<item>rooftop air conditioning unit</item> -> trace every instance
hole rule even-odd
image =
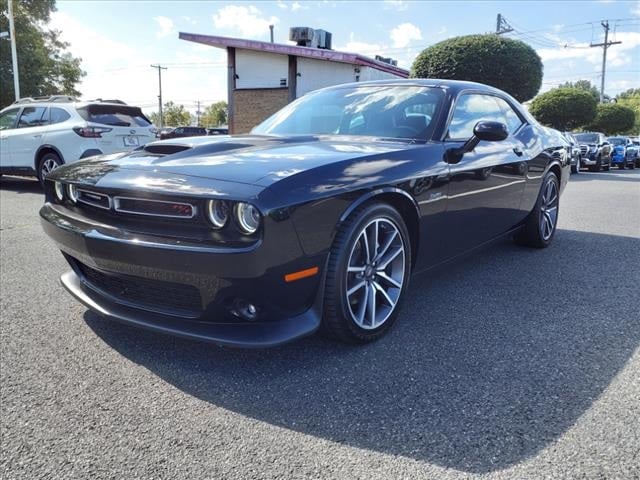
[[[322,49],[326,49],[330,50],[332,46],[332,35],[330,32],[320,29],[315,30],[314,42],[316,47]]]
[[[397,66],[397,60],[393,59],[389,57],[383,57],[379,55],[375,55],[375,60],[380,62],[395,66]]]
[[[311,47],[313,43],[315,32],[313,28],[307,27],[290,27],[289,41],[295,41],[298,46],[304,46]]]

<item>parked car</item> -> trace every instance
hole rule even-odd
[[[630,138],[624,137],[609,137],[607,140],[612,146],[613,151],[612,156],[612,162],[621,169],[628,167],[632,169],[634,168],[638,157],[638,148],[633,143]]]
[[[163,139],[179,138],[197,136],[203,136],[207,135],[207,129],[200,127],[178,127],[164,133],[161,133],[160,138]]]
[[[217,127],[213,128],[208,128],[207,130],[207,134],[210,135],[228,135],[229,133],[228,127]]]
[[[141,146],[154,139],[154,127],[138,107],[128,105],[118,100],[97,100],[80,102],[69,96],[51,96],[50,97],[28,98],[21,99],[0,111],[0,174],[36,175],[42,182],[47,173],[65,163],[69,163],[94,155],[115,153],[129,150]]]
[[[412,273],[424,272],[496,238],[512,234],[518,244],[540,248],[550,245],[556,231],[560,196],[571,172],[565,141],[560,132],[540,126],[516,100],[500,90],[476,83],[442,80],[414,79],[347,84],[312,92],[291,103],[254,129],[253,134],[227,137],[206,137],[154,142],[133,153],[95,158],[58,169],[46,179],[46,202],[40,212],[44,230],[58,245],[72,269],[61,277],[62,283],[75,298],[105,317],[161,332],[230,345],[260,347],[277,345],[315,332],[319,327],[346,342],[369,342],[383,335],[395,321]]]
[[[156,137],[160,139],[167,136],[167,134],[171,133],[175,128],[176,127],[163,127],[165,128],[158,129],[156,132]]]
[[[570,145],[569,146],[571,162],[571,173],[579,173],[581,166],[581,150],[580,145],[578,141],[571,132],[564,132],[564,135]]]
[[[631,139],[632,147],[635,151],[635,167],[636,167],[640,168],[640,138],[638,137],[632,137]]]
[[[606,136],[602,133],[596,132],[573,133],[574,138],[580,143],[581,149],[581,164],[588,167],[590,171],[599,171],[603,170],[608,171],[611,166],[612,148],[606,140]]]

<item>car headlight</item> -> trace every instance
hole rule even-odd
[[[219,229],[225,226],[228,220],[229,216],[229,206],[227,202],[223,200],[209,200],[207,203],[207,215],[209,220],[214,228]]]
[[[250,204],[242,202],[235,205],[235,213],[238,224],[242,232],[246,234],[252,234],[256,232],[260,225],[260,213],[257,208]]]
[[[54,188],[55,196],[57,200],[62,202],[64,199],[64,186],[62,182],[56,181],[54,183]]]
[[[77,203],[78,196],[77,187],[74,185],[70,184],[68,187],[67,191],[69,198],[73,203]]]

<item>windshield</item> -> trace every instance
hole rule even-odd
[[[599,143],[599,138],[598,134],[590,133],[583,133],[581,134],[574,134],[575,138],[580,142],[587,143]]]
[[[611,137],[607,139],[608,142],[613,145],[625,145],[626,142],[624,138],[615,137]]]
[[[441,89],[416,86],[377,86],[359,86],[327,90],[309,94],[288,105],[256,127],[252,133],[261,134],[290,135],[346,135],[414,139],[428,139],[435,125],[435,119],[442,103],[443,93]]]

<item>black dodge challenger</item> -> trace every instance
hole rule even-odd
[[[229,345],[262,347],[280,344],[315,332],[320,328],[344,342],[367,342],[382,336],[395,321],[412,273],[424,271],[508,233],[521,245],[544,248],[552,242],[558,218],[559,198],[569,176],[568,145],[559,133],[541,126],[512,97],[497,89],[474,83],[426,79],[361,83],[337,86],[310,93],[271,116],[248,135],[192,138],[155,142],[133,152],[96,157],[58,168],[46,178],[46,202],[40,212],[43,228],[58,245],[72,269],[60,278],[66,289],[84,305],[108,318],[157,331]]]

